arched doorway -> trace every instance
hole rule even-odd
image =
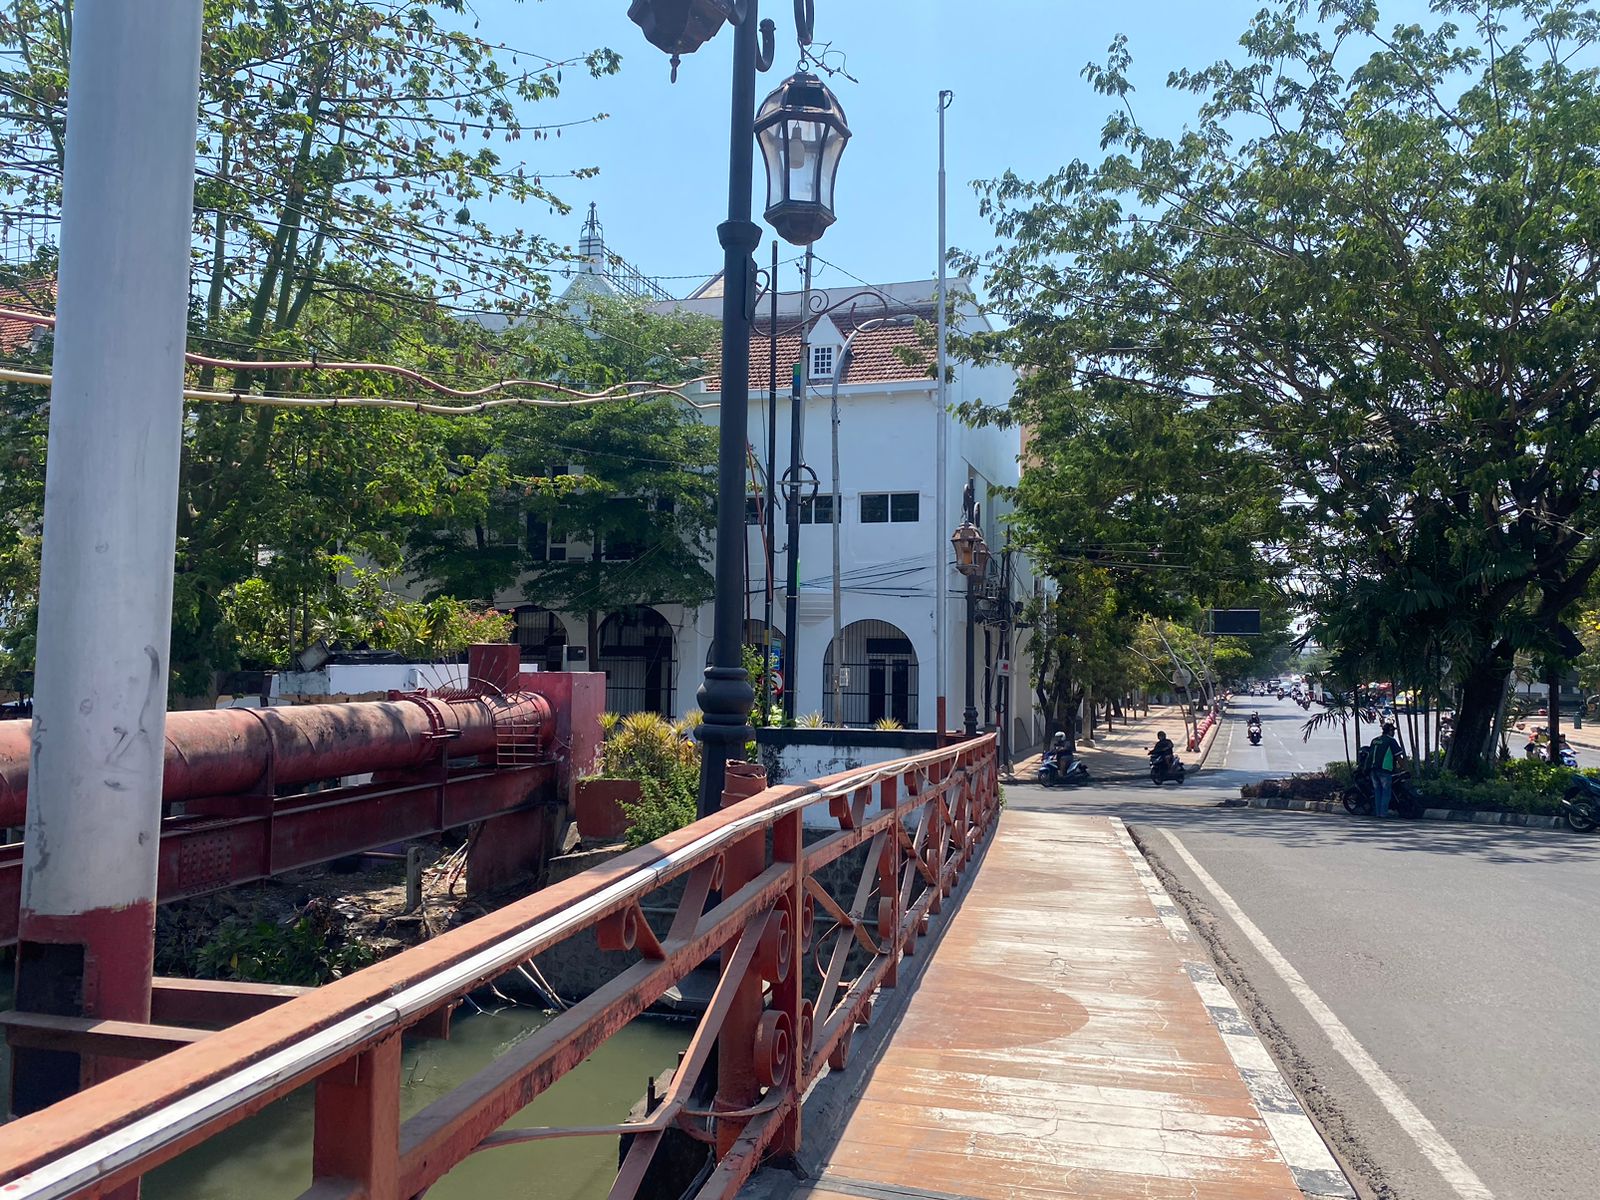
[[[828,723],[862,727],[870,726],[887,717],[910,729],[918,726],[918,661],[909,637],[895,625],[879,620],[865,620],[852,623],[841,630],[841,669],[846,673],[841,688],[844,720],[838,722],[833,711],[834,645],[828,645],[823,662],[824,699],[823,714]]]
[[[675,673],[673,628],[653,608],[638,606],[610,614],[600,626],[597,668],[607,675],[607,709],[620,714],[649,711],[671,716]]]
[[[515,626],[512,640],[522,649],[524,661],[537,662],[545,671],[561,671],[564,665],[564,651],[567,641],[567,634],[564,625],[555,613],[536,605],[523,605],[514,610]]]

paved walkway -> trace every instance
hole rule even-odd
[[[1112,818],[1009,811],[833,1147],[819,1149],[822,1170],[792,1195],[820,1200],[1043,1200],[1047,1197],[1094,1197],[1109,1200],[1301,1200],[1301,1192],[1244,1080],[1239,1051],[1225,1040],[1198,989],[1218,984],[1179,942],[1181,921],[1163,900],[1160,913],[1149,889],[1163,897],[1121,824]]]
[[[1110,731],[1099,729],[1093,743],[1081,739],[1076,749],[1096,781],[1142,776],[1149,771],[1150,765],[1146,752],[1155,741],[1157,732],[1164,730],[1179,748],[1179,757],[1193,766],[1195,756],[1185,751],[1186,734],[1182,707],[1175,705],[1152,705],[1147,716],[1137,717],[1126,723],[1119,720]],[[1036,754],[1016,764],[1014,778],[1032,782],[1041,756]]]

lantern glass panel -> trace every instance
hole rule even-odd
[[[768,191],[767,207],[772,208],[785,200],[785,188],[788,178],[788,148],[789,140],[787,123],[780,122],[762,129],[758,137],[762,155],[767,167]]]
[[[825,129],[819,161],[817,202],[822,207],[834,213],[835,182],[846,141],[836,130]]]

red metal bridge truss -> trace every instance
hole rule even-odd
[[[314,992],[260,988],[257,1014],[223,1030],[144,1046],[131,1032],[122,1050],[156,1058],[7,1127],[0,1156],[0,1199],[25,1200],[104,1196],[306,1084],[315,1084],[313,1179],[302,1200],[413,1200],[472,1154],[545,1138],[634,1135],[611,1195],[633,1197],[664,1135],[677,1128],[714,1146],[716,1165],[698,1196],[732,1197],[768,1153],[799,1150],[802,1096],[828,1065],[843,1067],[855,1028],[869,1022],[878,988],[895,985],[902,956],[910,955],[978,852],[998,816],[996,747],[993,736],[801,785],[766,788],[761,769],[732,763],[722,812]],[[403,1122],[399,1117],[402,1035],[448,1036],[450,1014],[469,992],[560,943],[590,936],[606,950],[630,952],[626,966],[598,991],[564,1011],[465,1083]],[[603,1127],[503,1129],[507,1121],[700,965],[720,955],[719,981],[673,1081],[641,1121]],[[860,877],[836,898],[818,877],[825,867],[864,847]],[[682,889],[669,922],[648,923],[643,905],[674,883]],[[690,1093],[716,1045],[715,1103],[699,1107]],[[806,843],[806,812],[825,808],[837,829]],[[183,997],[157,992],[157,1008],[181,1012]]]

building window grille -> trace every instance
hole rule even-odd
[[[805,524],[832,524],[834,514],[833,495],[829,493],[810,497],[801,497],[798,523]]]
[[[920,506],[920,497],[917,492],[901,493],[863,493],[860,497],[860,519],[862,523],[914,523],[919,520]]]

